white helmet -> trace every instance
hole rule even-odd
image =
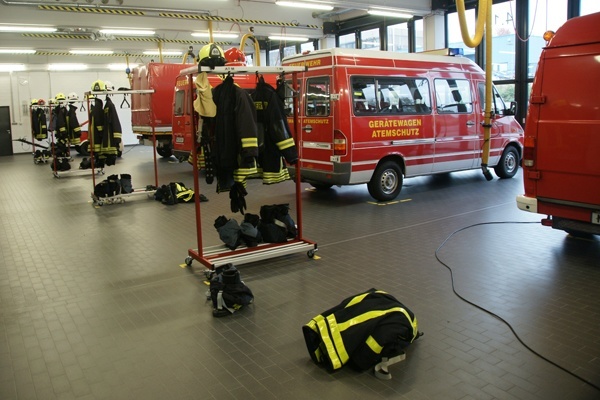
[[[109,81],[105,81],[105,86],[107,91],[114,91],[114,85]]]
[[[68,94],[67,98],[69,102],[79,101],[79,96],[74,92],[72,92]]]

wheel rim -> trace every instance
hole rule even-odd
[[[516,169],[517,165],[517,160],[514,153],[510,152],[506,155],[505,159],[504,164],[506,172],[511,173]]]
[[[392,169],[388,169],[382,173],[380,183],[382,192],[386,194],[390,194],[394,192],[398,186],[398,178],[396,174]]]

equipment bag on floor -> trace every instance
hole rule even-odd
[[[405,348],[420,336],[417,326],[417,319],[410,310],[390,294],[376,289],[372,289],[347,298],[338,305],[316,316],[302,328],[308,352],[315,363],[325,365],[329,371],[335,371],[348,364],[359,370],[366,370],[390,359],[403,357]]]
[[[228,263],[214,270],[210,279],[210,288],[208,293],[213,305],[213,317],[221,317],[231,315],[243,307],[253,303],[254,297],[252,291],[244,283],[241,279],[240,274],[236,267],[232,264]]]

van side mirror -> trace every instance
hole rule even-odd
[[[504,110],[504,115],[507,116],[512,116],[516,115],[517,111],[517,102],[515,101],[511,101],[510,104],[509,108]]]

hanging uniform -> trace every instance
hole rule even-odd
[[[35,139],[40,140],[47,139],[48,135],[46,116],[45,110],[41,107],[37,107],[39,108],[32,109],[32,132]]]
[[[122,138],[122,130],[116,108],[110,97],[107,97],[103,108],[104,120],[101,151],[103,154],[107,156],[107,165],[111,165],[115,163]]]
[[[408,347],[419,335],[416,318],[412,312],[396,299],[386,292],[371,289],[363,293],[349,297],[336,306],[322,313],[314,318],[302,328],[307,348],[310,355],[314,362],[325,364],[331,371],[336,370],[349,363],[362,371],[374,366],[381,361],[383,357],[394,357],[402,353],[404,348]]]
[[[255,159],[258,155],[258,132],[256,120],[256,111],[249,94],[234,83],[232,76],[227,76],[227,78],[213,90],[213,100],[217,107],[217,112],[212,125],[212,156],[216,170],[217,182],[217,192],[229,191],[235,182],[243,184],[250,175],[258,173]]]
[[[252,96],[257,113],[259,137],[264,140],[260,144],[258,161],[262,171],[263,183],[268,184],[278,183],[290,179],[289,173],[282,158],[292,165],[298,161],[298,152],[288,124],[283,102],[273,87],[264,81],[262,75]]]
[[[71,145],[80,145],[81,129],[76,113],[78,108],[70,103],[67,113],[66,118],[67,134]]]
[[[59,105],[54,108],[55,126],[56,135],[57,139],[66,141],[68,140],[67,125],[67,111],[65,107],[61,105]]]

